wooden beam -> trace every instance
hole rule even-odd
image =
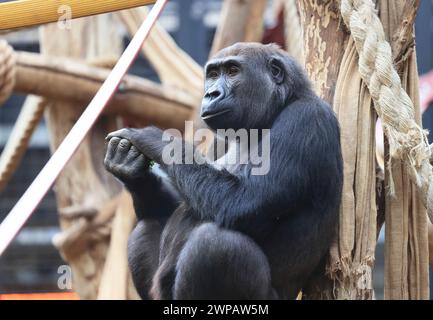
[[[70,0],[19,0],[0,4],[0,30],[4,30],[39,25],[58,21],[63,18],[66,12],[61,8],[64,6],[68,8],[72,18],[76,18],[88,16],[115,11],[151,4],[156,2],[153,0],[94,0],[90,1]]]
[[[90,101],[109,74],[109,70],[92,66],[70,59],[45,56],[37,54],[24,52],[17,52],[17,61],[16,84],[14,90],[18,92],[43,96],[55,100],[86,103]],[[196,99],[184,91],[175,88],[157,84],[145,79],[136,76],[128,75],[124,79],[119,90],[113,98],[106,110],[106,114],[118,114],[144,120],[157,126],[184,129],[184,121],[190,117],[197,103]]]
[[[203,72],[202,67],[198,64],[185,52],[179,47],[166,30],[157,22],[146,41],[146,45],[142,47],[142,52],[149,61],[157,73],[163,85],[169,85],[188,92],[197,99],[197,107],[200,106],[200,102],[203,92]],[[126,27],[127,31],[131,36],[135,34],[142,21],[146,18],[148,12],[147,8],[143,7],[130,10],[119,11],[117,14]]]

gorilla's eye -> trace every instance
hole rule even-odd
[[[276,77],[281,73],[281,69],[277,66],[276,65],[272,65],[271,67],[271,71],[273,76]]]
[[[210,69],[207,75],[208,78],[215,79],[218,77],[218,72],[216,70],[212,69],[211,71]]]
[[[285,76],[285,73],[284,68],[282,63],[279,59],[275,58],[272,58],[270,62],[270,71],[272,76],[274,80],[277,84],[281,84],[284,80]]]
[[[238,70],[240,69],[236,66],[233,65],[228,68],[228,73],[230,76],[234,76],[238,74],[240,70]]]

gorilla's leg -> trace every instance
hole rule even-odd
[[[212,223],[205,223],[194,230],[180,253],[176,268],[176,275],[174,289],[174,299],[263,299],[276,298],[274,291],[271,286],[270,270],[267,259],[261,249],[248,237],[240,233],[220,228]]]
[[[162,229],[161,223],[154,219],[145,219],[143,220],[139,220],[135,228],[131,234],[128,241],[128,262],[131,272],[133,282],[135,287],[141,298],[146,300],[149,299],[149,291],[151,286],[152,278],[158,267],[159,257],[159,247]]]
[[[191,234],[201,223],[201,222],[193,218],[188,209],[182,203],[172,215],[165,225],[161,238],[160,251],[159,257],[160,257],[158,268],[153,278],[150,294],[151,298],[157,300],[173,300],[173,290],[176,273],[176,266],[180,253]]]

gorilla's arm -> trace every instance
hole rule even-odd
[[[179,204],[180,200],[178,196],[166,181],[160,176],[149,171],[145,178],[136,181],[132,184],[125,184],[126,188],[130,191],[133,201],[135,211],[138,219],[153,218],[163,222],[170,216]]]
[[[309,101],[298,101],[285,108],[271,128],[270,169],[266,175],[258,176],[248,174],[236,176],[224,170],[218,170],[208,164],[179,164],[167,165],[162,162],[162,150],[166,144],[161,138],[163,133],[158,129],[153,127],[141,129],[125,129],[111,134],[127,139],[144,154],[160,164],[180,193],[191,207],[194,214],[201,220],[213,221],[225,227],[239,230],[256,237],[267,234],[270,228],[278,219],[295,212],[301,212],[308,207],[314,206],[335,205],[339,201],[334,194],[335,187],[329,184],[340,183],[336,158],[339,154],[339,140],[338,125],[332,111],[317,98]],[[259,216],[257,212],[267,212]]]

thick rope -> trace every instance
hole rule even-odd
[[[26,100],[23,106],[9,138],[0,156],[0,192],[2,192],[6,187],[8,183],[20,164],[23,157],[28,147],[29,143],[34,131],[39,124],[43,114],[46,104],[41,98],[34,96],[29,96]]]
[[[16,60],[14,52],[11,46],[9,46],[7,42],[3,40],[0,40],[0,106],[8,99],[12,92],[15,84],[15,62]]]
[[[433,221],[433,178],[432,167],[429,161],[431,152],[429,146],[426,132],[416,123],[413,103],[401,84],[400,78],[394,67],[391,47],[386,39],[383,26],[377,14],[374,4],[371,0],[341,0],[340,10],[344,21],[349,29],[354,40],[359,57],[359,72],[368,89],[373,100],[376,111],[381,119],[384,132],[389,140],[390,148],[390,158],[387,168],[391,171],[391,159],[402,160],[407,167],[410,178],[417,187],[422,195],[423,202],[427,210],[430,220]],[[391,177],[389,189],[390,193],[394,193],[394,185]]]

